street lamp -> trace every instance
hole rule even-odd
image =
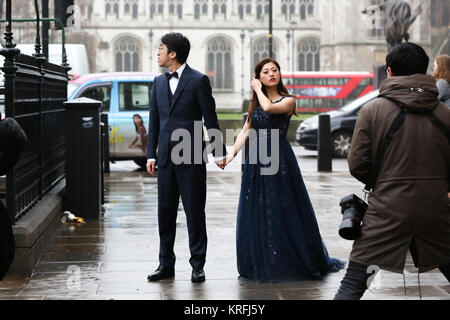
[[[149,47],[150,55],[150,66],[149,71],[152,72],[152,62],[153,50],[152,46],[153,34],[154,36],[152,29],[150,29],[148,36],[149,34],[150,49]]]
[[[273,17],[272,15],[273,11],[272,0],[269,0],[269,57],[272,58],[273,58],[273,24],[272,26],[273,21]]]
[[[241,94],[242,102],[244,99],[244,45],[245,35],[245,31],[242,29],[240,34],[242,46],[241,63],[241,79],[242,83]]]
[[[290,65],[290,42],[291,34],[290,29],[288,29],[286,34],[287,44],[287,66],[289,69]]]
[[[249,32],[250,42],[250,74],[253,74],[253,70],[254,64],[253,66],[254,61],[253,60],[253,38],[254,38],[253,34],[254,30],[253,29],[249,29],[248,32]]]
[[[291,69],[293,73],[295,69],[295,29],[297,25],[297,22],[295,21],[291,21],[290,24],[290,29],[292,33],[292,67]]]

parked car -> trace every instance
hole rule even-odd
[[[103,73],[82,75],[70,81],[68,89],[68,100],[71,100],[82,97],[86,97],[102,101],[102,112],[108,113],[110,160],[134,160],[140,167],[145,167],[146,163],[147,128],[148,128],[150,96],[154,78],[158,74],[144,73],[133,73],[119,72],[117,73]]]
[[[352,136],[358,115],[361,107],[378,96],[379,91],[375,90],[363,96],[344,106],[337,111],[326,112],[321,114],[329,114],[330,118],[331,140],[333,156],[342,158],[346,158],[350,148]],[[296,132],[296,144],[300,145],[309,150],[317,150],[317,143],[319,114],[302,122]]]

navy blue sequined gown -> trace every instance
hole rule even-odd
[[[261,175],[261,168],[271,166],[259,158],[251,164],[247,155],[241,186],[241,190],[237,218],[237,262],[240,279],[261,282],[274,282],[297,281],[317,279],[331,271],[338,271],[344,267],[344,262],[337,259],[330,258],[321,237],[314,211],[304,184],[296,157],[286,137],[290,120],[290,116],[286,114],[267,114],[259,106],[251,116],[252,128],[256,130],[258,138],[250,143],[250,150],[256,146],[266,144],[269,156],[272,136],[269,129],[279,129],[279,154],[274,153],[274,157],[279,157],[279,168],[275,175]]]

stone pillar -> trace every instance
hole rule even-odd
[[[237,15],[238,13],[238,0],[232,0],[232,11],[233,15]]]
[[[226,4],[227,8],[226,13],[227,20],[230,19],[231,19],[233,11],[233,4],[234,0],[226,0]]]
[[[212,0],[208,0],[208,19],[211,20],[213,19],[213,2]]]
[[[163,3],[163,17],[164,21],[168,21],[169,17],[169,3],[165,1]]]
[[[183,12],[184,12],[183,16],[187,16],[192,17],[194,16],[194,0],[183,0],[182,2],[183,8]]]

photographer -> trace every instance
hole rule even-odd
[[[339,300],[361,299],[367,287],[367,281],[372,274],[368,269],[372,265],[388,271],[403,274],[407,252],[410,250],[415,265],[420,273],[438,268],[450,282],[450,215],[448,198],[450,174],[450,147],[447,135],[450,127],[450,110],[438,100],[438,91],[433,77],[426,75],[429,59],[422,47],[406,42],[392,48],[386,58],[386,62],[388,78],[382,82],[379,96],[361,109],[356,125],[348,160],[350,171],[354,177],[364,183],[368,183],[374,170],[377,153],[394,122],[404,113],[403,121],[394,135],[386,150],[373,188],[368,199],[369,205],[363,219],[361,236],[354,242],[346,274],[334,299]]]

